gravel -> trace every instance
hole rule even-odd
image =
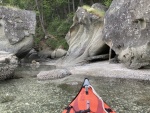
[[[90,83],[92,84],[96,91],[103,99],[106,103],[119,113],[150,113],[150,90],[149,71],[148,69],[142,70],[133,70],[127,69],[120,64],[108,64],[108,62],[104,62],[102,63],[97,63],[89,64],[84,66],[72,67],[68,69],[74,74],[61,79],[42,81],[38,81],[36,77],[32,75],[35,72],[32,72],[30,76],[25,75],[25,70],[29,74],[31,71],[31,69],[25,67],[24,70],[18,69],[20,73],[17,73],[17,77],[13,79],[5,81],[0,81],[0,113],[61,113],[62,111],[76,95],[78,92],[85,77],[87,77],[90,79]],[[21,76],[19,78],[18,74]]]

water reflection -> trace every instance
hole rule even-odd
[[[48,71],[54,69],[56,69],[56,66],[52,65],[37,65],[28,64],[24,65],[20,65],[17,69],[15,73],[16,76],[28,76],[26,75],[31,76],[35,76],[41,71]]]
[[[150,105],[150,101],[147,100],[150,99],[150,83],[149,81],[141,80],[132,80],[126,79],[108,78],[90,78],[95,82],[92,84],[95,84],[95,88],[96,90],[107,103],[118,112],[125,113],[145,113],[149,113],[150,111],[149,107]]]

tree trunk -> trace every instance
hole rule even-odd
[[[112,54],[112,50],[113,44],[111,40],[110,39],[110,43],[109,56],[109,64],[111,59]]]
[[[54,39],[56,38],[52,35],[46,32],[46,30],[44,26],[44,22],[43,17],[41,14],[38,2],[38,0],[35,0],[36,6],[39,13],[39,19],[42,29],[43,32],[45,36],[45,38],[49,38],[47,37],[54,38]]]
[[[75,11],[75,5],[74,0],[72,0],[73,10],[74,13]]]
[[[68,10],[70,14],[70,0],[68,0]]]
[[[38,0],[35,0],[36,6],[39,13],[39,20],[43,31],[46,36],[46,31],[44,27],[44,24],[43,23],[41,14],[38,3]]]
[[[63,13],[64,11],[63,18],[64,19],[65,19],[67,14],[67,10],[65,9],[67,9],[64,5],[63,10],[64,10]]]
[[[90,0],[90,4],[93,5],[94,1],[93,3],[93,0]]]
[[[41,15],[41,20],[43,24],[43,27],[45,25],[44,21],[43,8],[43,2],[42,0],[42,4]]]
[[[83,4],[83,0],[79,0],[81,1],[79,3],[81,7]]]

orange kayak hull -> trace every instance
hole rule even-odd
[[[103,101],[95,91],[93,87],[90,85],[88,85],[88,92],[87,94],[86,91],[87,88],[82,86],[81,90],[80,91],[76,97],[74,99],[69,105],[68,108],[67,108],[61,113],[117,113],[113,110],[104,102]],[[89,108],[89,112],[88,110]]]

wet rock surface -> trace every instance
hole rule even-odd
[[[150,31],[150,14],[149,16],[150,10],[149,9],[150,4],[149,0],[113,0],[113,1],[105,16],[105,20],[103,34],[103,39],[119,56],[118,58],[129,68],[136,69],[146,66],[150,64],[150,43],[150,37],[149,39]]]

